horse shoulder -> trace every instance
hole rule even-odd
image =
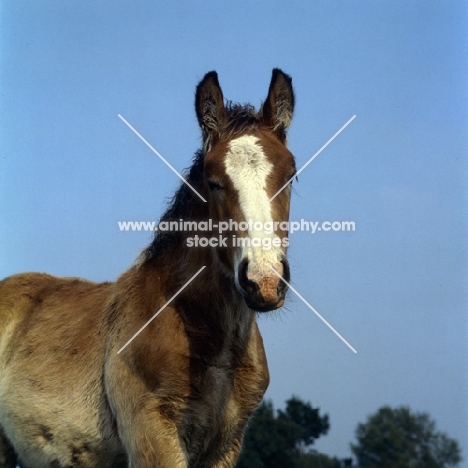
[[[122,405],[137,408],[148,394],[161,397],[161,404],[165,405],[178,400],[180,396],[189,394],[187,382],[189,346],[183,323],[172,304],[165,304],[168,299],[164,279],[156,272],[148,271],[143,268],[134,267],[123,274],[116,282],[111,300],[107,305],[105,313],[109,329],[107,340],[105,370],[105,380],[110,399],[116,406],[120,406],[120,399],[125,399]],[[125,396],[120,382],[126,382]]]
[[[181,467],[186,465],[176,427],[181,421],[190,389],[188,378],[189,371],[188,344],[183,325],[176,311],[169,304],[151,321],[167,300],[164,289],[159,287],[157,276],[152,283],[143,277],[139,278],[141,272],[135,270],[126,273],[117,281],[113,297],[106,309],[106,319],[109,324],[109,330],[104,367],[104,380],[106,394],[118,427],[121,439],[129,457],[142,465],[154,453],[161,453],[161,466]],[[146,437],[151,427],[151,438]],[[152,291],[147,290],[150,282]]]

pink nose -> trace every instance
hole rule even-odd
[[[261,276],[255,274],[249,273],[247,275],[248,280],[256,283],[259,289],[259,292],[265,302],[273,302],[278,300],[279,288],[280,282],[281,280],[272,270],[269,275],[261,277]],[[283,275],[283,265],[279,262],[273,267],[279,275]]]
[[[271,265],[265,272],[265,267],[262,269],[264,273],[254,268],[249,269],[249,263],[248,259],[243,259],[239,266],[238,275],[240,290],[247,305],[254,310],[263,311],[273,310],[282,306],[284,303],[285,294],[287,290],[287,284],[277,275],[279,275],[289,282],[289,267],[286,259]],[[272,266],[278,274],[271,270]]]

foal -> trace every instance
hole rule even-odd
[[[287,231],[280,228],[289,217],[290,185],[269,201],[295,174],[294,158],[286,147],[286,131],[292,119],[294,97],[290,76],[275,68],[266,100],[258,113],[251,106],[225,105],[216,72],[209,72],[196,88],[196,114],[203,133],[203,149],[197,153],[186,178],[190,186],[182,184],[161,221],[197,221],[198,231],[187,232],[159,231],[136,263],[113,283],[96,284],[85,280],[28,272],[0,281],[0,467],[14,468],[18,462],[22,468],[115,467],[150,468],[233,468],[240,452],[245,424],[263,396],[270,380],[262,340],[255,320],[256,312],[267,312],[283,305],[287,287],[277,274],[289,281],[289,267],[286,259]],[[208,236],[199,224],[211,220],[213,227],[226,223],[223,240],[215,232],[208,247],[192,246],[195,236]],[[160,309],[164,308],[133,341],[129,341]]]

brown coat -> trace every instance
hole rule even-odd
[[[256,323],[255,310],[268,311],[283,305],[286,287],[270,269],[274,268],[290,279],[284,246],[267,255],[261,248],[245,259],[240,248],[187,248],[187,233],[158,233],[136,263],[113,283],[98,284],[75,278],[58,278],[47,274],[27,273],[10,277],[0,282],[0,468],[14,468],[19,461],[22,468],[76,467],[87,468],[125,467],[138,468],[233,468],[239,455],[246,423],[263,396],[270,379],[261,336]],[[261,150],[263,159],[273,170],[265,190],[270,198],[294,173],[294,159],[285,146],[285,131],[292,113],[293,97],[290,77],[275,69],[267,100],[258,115],[249,108],[225,108],[215,72],[208,73],[197,89],[197,114],[204,133],[205,151],[198,154],[186,179],[208,200],[205,204],[185,185],[181,186],[162,220],[244,219],[238,202],[243,196],[225,173],[222,162],[229,140],[246,134]],[[283,221],[288,219],[290,190],[286,188],[271,204],[272,220]],[[128,341],[163,307],[162,311],[132,342]],[[203,272],[171,301],[203,265]],[[287,232],[278,230],[269,237],[287,236]]]

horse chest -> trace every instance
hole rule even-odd
[[[221,367],[209,366],[197,375],[191,383],[191,394],[185,414],[182,437],[186,446],[186,451],[196,458],[210,450],[220,449],[222,444],[229,439],[229,434],[238,426],[238,421],[233,410],[236,405],[233,393],[233,380],[234,374],[231,369]]]

